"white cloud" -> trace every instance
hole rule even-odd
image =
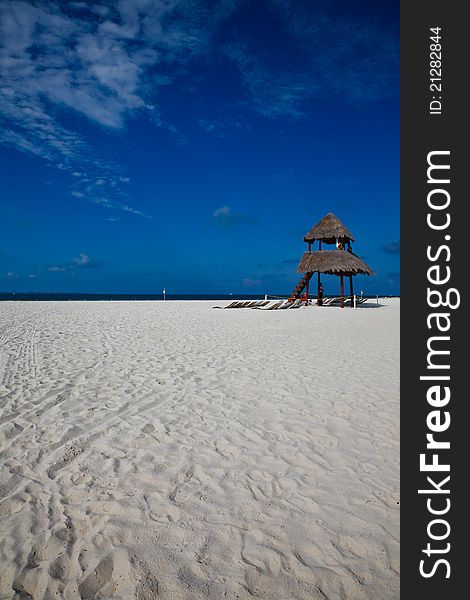
[[[212,118],[210,119],[199,119],[197,123],[206,133],[215,138],[226,138],[233,134],[234,131],[241,131],[246,132],[250,130],[249,125],[229,116],[225,116],[217,119]]]
[[[244,278],[242,283],[244,287],[259,287],[263,285],[263,280],[259,279],[254,279],[250,278],[246,277],[248,278]]]
[[[248,90],[252,107],[259,113],[269,118],[290,117],[295,118],[303,116],[306,109],[306,103],[318,98],[339,98],[344,102],[366,102],[398,94],[399,54],[399,35],[397,29],[375,20],[372,13],[369,18],[349,16],[332,12],[329,3],[301,2],[294,0],[268,0],[268,4],[278,17],[294,52],[295,60],[289,61],[289,53],[283,48],[283,53],[272,57],[277,48],[264,48],[245,40],[227,45],[226,50],[239,69],[244,83]]]
[[[213,211],[212,216],[212,222],[218,227],[224,229],[229,229],[240,225],[255,224],[259,224],[259,219],[255,216],[232,211],[231,207],[225,205]]]
[[[255,110],[266,117],[275,118],[282,116],[298,117],[304,114],[299,107],[305,98],[312,95],[317,89],[318,85],[310,74],[288,70],[273,69],[263,62],[261,58],[251,53],[248,48],[240,44],[228,45],[228,54],[237,65],[241,73],[244,82],[250,93],[251,102]]]
[[[213,217],[216,218],[222,216],[229,216],[231,213],[231,208],[228,206],[223,206],[213,211]]]
[[[235,1],[221,0],[213,5],[187,0],[122,0],[112,5],[113,10],[85,7],[105,16],[92,18],[84,12],[75,13],[61,1],[33,4],[17,0],[4,3],[0,20],[2,80],[0,95],[0,110],[16,126],[12,129],[23,138],[22,149],[41,141],[40,151],[47,154],[58,151],[65,153],[71,142],[78,141],[72,133],[60,127],[58,120],[50,116],[47,103],[75,111],[92,121],[106,127],[118,129],[123,127],[127,115],[141,109],[154,107],[145,100],[148,93],[148,70],[162,62],[172,62],[176,57],[200,52],[207,44],[217,23],[232,12],[236,5]],[[168,73],[161,77],[154,73],[151,85],[166,84],[169,80]],[[21,123],[25,117],[28,122],[30,129]]]
[[[73,275],[75,268],[96,269],[101,268],[105,264],[104,261],[90,258],[90,256],[82,252],[70,262],[56,264],[48,266],[48,271],[53,272],[67,272]]]
[[[79,266],[85,266],[90,264],[90,260],[89,256],[83,253],[80,253],[78,257],[73,260],[74,263]]]
[[[72,129],[70,115],[111,131],[123,130],[131,117],[145,113],[152,124],[168,129],[182,145],[187,143],[184,134],[173,124],[165,122],[158,105],[158,89],[177,78],[183,63],[210,50],[211,41],[222,22],[235,12],[240,0],[103,0],[99,3],[82,2],[3,0],[0,15],[0,142],[44,159],[74,179],[74,195],[108,208],[148,216],[121,200],[127,193],[121,188],[129,182],[123,170],[80,133],[84,128]],[[398,73],[398,52],[395,33],[377,24],[328,16],[328,2],[322,8],[317,2],[305,3],[289,0],[267,0],[266,5],[277,14],[288,38],[296,49],[295,62],[290,65],[287,52],[279,60],[261,52],[259,45],[251,47],[242,36],[226,47],[227,54],[238,68],[249,95],[251,106],[259,113],[270,118],[302,116],[306,100],[322,96],[350,97],[357,100],[378,98],[394,92],[396,87],[390,85],[391,73]],[[210,136],[223,137],[240,123],[219,119],[200,119],[199,124]]]
[[[172,79],[169,74],[155,72],[160,64],[172,65],[176,59],[183,61],[205,49],[219,22],[231,14],[237,5],[236,0],[221,0],[211,3],[192,0],[123,0],[92,6],[83,2],[27,2],[20,0],[2,2],[0,17],[0,142],[40,157],[76,178],[81,178],[83,168],[91,174],[104,175],[102,184],[98,179],[95,184],[121,192],[119,184],[130,181],[119,172],[120,168],[105,157],[80,134],[66,126],[63,117],[71,112],[99,126],[116,130],[124,128],[127,118],[145,110],[155,125],[169,128],[184,144],[184,136],[173,125],[164,123],[152,98],[160,85],[166,85]],[[107,199],[95,198],[96,189],[81,196],[106,207],[147,216],[106,193]]]

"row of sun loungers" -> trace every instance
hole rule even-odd
[[[335,304],[340,304],[341,300],[341,298],[339,297],[335,297],[331,298],[323,298],[322,301],[322,306],[334,305]],[[345,298],[345,302],[346,304],[346,300]]]
[[[231,308],[250,308],[264,310],[270,310],[287,309],[298,308],[307,304],[306,300],[298,300],[290,301],[282,300],[273,302],[268,300],[262,300],[260,301],[234,301],[225,307],[226,309]]]
[[[270,302],[268,301],[260,300],[262,301],[234,301],[224,308],[257,308],[263,306],[264,306]]]
[[[280,302],[276,302],[273,306],[267,307],[263,310],[291,309],[298,308],[302,306],[306,306],[307,305],[307,301],[303,300],[285,301],[284,300]]]
[[[292,301],[284,300],[271,301],[269,300],[245,301],[234,301],[225,307],[226,309],[239,308],[249,308],[263,310],[274,310],[295,309],[308,304],[306,300],[297,299]],[[323,298],[322,306],[338,305],[342,302],[340,297],[334,297],[332,298]],[[366,302],[367,298],[356,298],[356,305]],[[344,306],[351,304],[351,298],[347,296],[344,300]],[[216,308],[223,308],[221,307],[213,307]]]
[[[341,298],[339,297],[335,297],[331,298],[324,298],[322,302],[322,306],[336,305],[341,303]],[[367,298],[363,297],[362,298],[358,297],[360,298],[356,298],[356,305],[358,305],[363,303],[367,301]],[[345,297],[344,300],[344,304],[346,305],[350,305],[352,301],[350,297]]]

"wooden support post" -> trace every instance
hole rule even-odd
[[[340,292],[341,302],[340,304],[341,308],[344,308],[344,278],[342,273],[340,276]]]
[[[318,272],[317,277],[317,305],[320,306],[323,304],[323,303],[320,290],[321,281],[320,276],[320,272]],[[319,242],[319,249],[321,252],[321,245],[322,247],[321,241],[320,239]]]
[[[351,308],[354,308],[354,301],[353,282],[353,276],[351,275],[349,276],[350,282],[350,290],[351,304]]]

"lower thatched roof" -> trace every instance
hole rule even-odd
[[[351,252],[336,250],[334,251],[323,251],[305,252],[299,264],[297,271],[298,273],[307,272],[316,272],[339,275],[355,275],[360,274],[371,275],[373,272],[360,258]]]

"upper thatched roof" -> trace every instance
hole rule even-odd
[[[305,272],[316,272],[339,275],[350,275],[363,274],[370,275],[374,272],[357,256],[350,251],[329,250],[331,251],[323,251],[305,252],[299,264],[297,271],[298,273]]]
[[[352,234],[339,220],[334,214],[329,213],[319,221],[304,237],[304,241],[312,243],[316,240],[320,240],[328,244],[335,243],[336,238],[342,238],[348,240],[355,241],[355,240]]]

